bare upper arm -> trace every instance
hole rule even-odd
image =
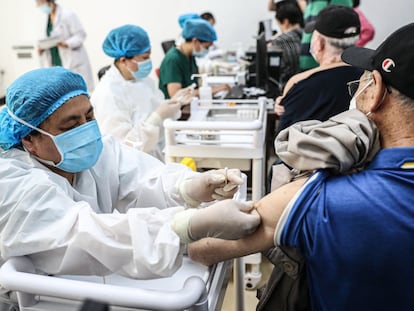
[[[167,84],[167,90],[170,98],[172,98],[182,87],[181,83],[173,82]]]
[[[296,193],[302,186],[306,179],[300,179],[281,187],[272,192],[261,199],[255,204],[257,210],[261,217],[262,222],[256,232],[251,235],[239,240],[227,240],[208,238],[189,244],[188,249],[189,256],[195,261],[208,265],[214,264],[221,261],[244,256],[250,254],[264,251],[274,246],[274,233],[278,222],[285,208]]]

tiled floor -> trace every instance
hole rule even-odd
[[[236,309],[236,305],[235,292],[234,287],[233,280],[232,277],[227,288],[224,299],[221,311],[241,311]],[[244,290],[244,311],[252,311],[256,310],[256,306],[258,302],[256,297],[256,289],[252,290]],[[262,256],[262,261],[260,265],[260,270],[262,274],[262,278],[258,286],[259,287],[263,285],[267,280],[272,270],[272,266],[267,259]]]

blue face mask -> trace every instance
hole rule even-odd
[[[195,57],[201,57],[199,58],[205,57],[208,53],[208,49],[207,49],[203,47],[202,48],[198,53],[195,49],[193,49],[192,54]]]
[[[52,8],[47,4],[44,4],[40,6],[39,9],[43,12],[48,15],[52,12]]]
[[[101,154],[103,147],[100,131],[96,120],[93,120],[56,136],[54,136],[44,131],[42,133],[50,136],[53,140],[61,156],[61,162],[52,165],[66,172],[75,173],[80,172],[88,169],[95,165]]]
[[[56,167],[66,172],[75,173],[83,171],[90,168],[95,165],[101,154],[103,147],[100,131],[96,120],[93,120],[55,136],[39,128],[35,127],[16,116],[9,110],[8,112],[13,119],[39,132],[52,138],[55,145],[61,156],[61,161],[56,164],[53,161],[41,159],[36,157],[39,161],[45,164]]]
[[[138,62],[134,60],[131,61],[135,62],[138,66],[138,70],[134,72],[132,71],[130,71],[133,76],[137,79],[141,79],[147,77],[150,73],[152,69],[152,63],[151,59],[146,60],[141,62]]]

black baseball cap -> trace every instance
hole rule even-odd
[[[388,84],[395,88],[403,94],[414,99],[414,23],[410,23],[391,34],[376,50],[359,47],[351,47],[345,50],[342,55],[342,60],[347,63],[356,67],[369,71],[378,70],[387,85]]]
[[[319,12],[314,21],[307,23],[304,29],[305,33],[310,33],[316,30],[323,35],[332,38],[345,38],[352,37],[356,36],[360,34],[360,21],[358,15],[352,8],[338,5],[329,5]]]

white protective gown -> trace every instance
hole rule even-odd
[[[82,75],[87,85],[89,92],[92,92],[94,88],[94,79],[88,55],[83,43],[86,38],[86,33],[77,15],[71,10],[57,5],[56,12],[56,19],[50,36],[52,37],[57,36],[69,46],[66,48],[58,47],[60,57],[62,62],[62,66],[66,68],[74,71]],[[52,66],[50,50],[45,50],[41,57],[41,63],[43,67],[48,67]],[[47,18],[46,23],[44,29],[47,29]]]
[[[103,134],[109,134],[115,136],[124,143],[133,146],[139,150],[149,153],[154,156],[163,161],[164,157],[162,151],[164,147],[164,137],[162,121],[158,126],[150,123],[144,122],[152,112],[156,110],[164,99],[164,95],[158,88],[153,80],[149,77],[137,80],[125,80],[115,65],[112,65],[101,79],[91,96],[91,102],[94,107],[96,118]]]
[[[171,227],[172,215],[183,209],[183,202],[178,193],[177,187],[178,181],[195,173],[184,166],[177,164],[165,164],[144,153],[120,144],[114,138],[104,137],[103,141],[104,145],[103,152],[96,165],[90,169],[77,174],[72,187],[65,178],[52,172],[24,151],[15,148],[0,154],[0,251],[3,260],[16,256],[28,255],[37,269],[49,274],[79,274],[104,275],[112,272],[131,277],[144,279],[172,275],[182,264],[183,245]]]

